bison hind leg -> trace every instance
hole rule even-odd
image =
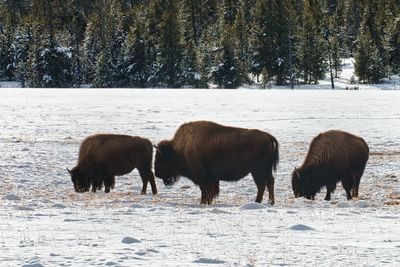
[[[257,196],[255,201],[259,203],[261,203],[263,199],[263,198],[266,186],[267,187],[269,195],[269,200],[268,202],[272,205],[274,205],[274,184],[275,180],[272,174],[272,167],[267,169],[263,166],[259,168],[251,172],[251,173],[256,184],[258,189]]]
[[[359,188],[360,181],[363,174],[363,170],[359,175],[355,176],[354,181],[353,187],[352,190],[352,197],[358,198],[359,196],[358,192]]]
[[[352,199],[352,195],[351,193],[353,186],[353,178],[345,178],[345,180],[344,178],[342,182],[343,188],[344,188],[346,192],[347,200],[351,200]]]
[[[141,194],[146,194],[147,190],[147,185],[150,181],[152,192],[155,196],[158,192],[157,191],[157,187],[156,187],[154,175],[150,168],[146,169],[139,169],[139,173],[141,177],[143,185],[142,188]]]

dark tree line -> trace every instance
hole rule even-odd
[[[287,85],[295,82],[314,83],[325,77],[327,71],[332,70],[332,75],[338,77],[342,58],[355,57],[355,71],[361,82],[376,83],[385,77],[400,72],[400,0],[183,0],[0,0],[0,80],[17,80],[27,87],[78,87],[84,83],[99,87],[186,87],[205,88],[211,83],[223,88],[235,88],[245,83],[250,83],[255,80],[280,85]]]

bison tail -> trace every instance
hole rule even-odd
[[[276,173],[277,170],[277,167],[279,163],[279,144],[277,140],[275,139],[277,138],[273,138],[274,150],[272,160],[272,165],[273,169]]]

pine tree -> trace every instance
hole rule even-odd
[[[28,57],[30,49],[32,45],[32,28],[28,25],[23,25],[16,30],[16,36],[13,45],[15,48],[15,53],[16,75],[16,80],[20,82],[22,87],[25,87],[26,82],[28,74]]]
[[[83,75],[82,56],[81,49],[85,36],[85,31],[87,24],[84,8],[84,2],[81,0],[71,0],[68,4],[69,22],[69,30],[71,37],[70,44],[73,49],[72,57],[73,65],[73,72],[74,86],[79,88],[83,79]]]
[[[157,49],[158,52],[155,69],[156,76],[155,81],[158,86],[163,87],[178,88],[182,86],[183,78],[182,64],[183,54],[182,38],[181,36],[179,24],[176,14],[177,14],[177,8],[173,0],[171,1],[162,15],[162,19],[160,25],[160,37]]]
[[[348,52],[348,56],[352,55],[355,49],[355,42],[358,35],[361,23],[363,12],[363,0],[355,0],[351,1],[343,0],[339,0],[344,7],[344,40],[345,46]]]
[[[373,33],[376,29],[372,20],[373,14],[372,10],[370,6],[365,6],[364,18],[361,24],[360,32],[356,41],[355,58],[355,73],[359,78],[362,81],[370,83],[376,83],[380,81],[384,76],[384,64],[383,59],[380,54],[379,48],[375,41],[373,37]]]
[[[388,63],[391,69],[394,73],[400,74],[400,13],[395,20],[394,19],[391,26],[389,27],[387,35],[388,57]]]
[[[185,46],[183,57],[182,66],[182,78],[184,87],[197,88],[207,88],[207,80],[203,77],[199,68],[196,51],[193,44],[189,44]]]
[[[250,82],[248,75],[250,71],[250,58],[249,53],[250,55],[249,32],[249,28],[246,23],[245,19],[247,11],[246,3],[242,3],[242,4],[236,16],[235,21],[233,28],[235,41],[235,46],[236,56],[238,59],[240,80],[244,82]]]
[[[135,14],[136,19],[128,34],[125,44],[125,52],[124,62],[126,70],[126,74],[129,87],[144,88],[148,86],[148,80],[150,75],[146,48],[147,48],[146,26],[146,21],[142,14],[142,9],[138,8]]]
[[[34,43],[29,51],[28,58],[28,85],[34,87],[70,87],[72,84],[72,56],[70,48],[58,44],[55,37],[55,27],[53,16],[53,8],[50,0],[34,0],[32,8],[33,10],[33,14],[31,19],[33,22],[33,37],[32,39]]]
[[[205,29],[200,39],[199,44],[197,48],[197,61],[198,67],[203,83],[206,84],[213,80],[213,74],[217,67],[217,51],[218,44],[215,39],[213,35],[215,31],[214,31],[215,24],[213,24],[214,27],[209,27]]]
[[[100,38],[100,53],[96,63],[96,68],[94,76],[94,87],[123,87],[127,86],[126,71],[124,59],[124,45],[126,36],[123,30],[122,19],[122,7],[120,2],[116,1],[112,1],[104,3],[103,7],[109,9],[108,15],[100,20],[104,23],[101,27]]]
[[[304,83],[317,83],[317,82],[325,77],[326,69],[326,64],[325,60],[326,56],[326,45],[323,37],[322,14],[322,8],[319,0],[304,0],[303,4],[303,18],[299,33],[299,41],[296,45],[297,54],[299,61],[299,68],[303,75]]]
[[[254,17],[254,31],[252,39],[252,48],[254,51],[251,67],[252,72],[258,77],[264,69],[268,74],[271,79],[275,77],[277,85],[283,85],[285,82],[289,66],[288,58],[289,54],[289,22],[287,6],[291,4],[287,1],[269,0],[267,1],[259,0],[256,5]]]
[[[217,59],[218,65],[213,72],[214,83],[218,84],[219,88],[228,88],[233,89],[238,87],[243,83],[239,74],[239,67],[236,56],[235,58],[234,44],[231,37],[233,33],[232,27],[225,23],[225,29],[224,27],[221,43],[219,50],[219,55]]]
[[[7,32],[3,34],[0,34],[0,79],[2,79],[6,78],[11,81],[14,75],[15,65],[14,50],[12,44],[13,37],[11,32]]]

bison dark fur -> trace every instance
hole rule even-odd
[[[325,200],[331,200],[331,194],[336,188],[337,181],[341,181],[347,195],[348,200],[358,196],[359,183],[369,157],[369,148],[365,141],[361,138],[352,134],[336,130],[332,130],[320,134],[314,138],[310,145],[308,153],[302,166],[294,170],[292,174],[292,186],[295,197],[305,197],[309,199],[315,199],[315,195],[319,192],[322,187],[326,186],[327,192]]]
[[[163,180],[165,185],[173,185],[181,175],[188,178],[201,188],[201,204],[211,204],[213,199],[219,194],[219,181],[237,181],[251,173],[258,188],[256,201],[261,203],[266,185],[269,192],[269,202],[274,205],[274,179],[272,171],[276,169],[279,160],[278,141],[271,135],[256,129],[246,129],[223,126],[209,121],[198,121],[187,123],[180,126],[172,140],[164,140],[158,144],[155,157],[155,175]]]
[[[78,164],[72,170],[68,170],[76,192],[85,192],[91,190],[95,192],[102,189],[103,185],[105,186],[105,192],[107,193],[114,188],[115,182],[115,177],[129,173],[137,168],[140,174],[143,184],[141,193],[145,194],[147,190],[147,185],[149,181],[154,195],[157,194],[157,190],[154,176],[152,170],[152,152],[153,150],[152,143],[147,139],[139,137],[124,135],[101,134],[90,136],[83,141],[80,147],[79,153]]]

